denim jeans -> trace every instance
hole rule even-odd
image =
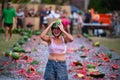
[[[66,63],[65,61],[60,61],[48,60],[46,67],[45,74],[44,75],[44,79],[47,80],[68,80],[68,75]]]

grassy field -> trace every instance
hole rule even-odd
[[[109,48],[110,49],[114,49],[116,53],[117,52],[119,55],[120,53],[120,38],[112,38],[98,37],[93,37],[92,36],[93,40],[98,41],[103,45]]]
[[[2,53],[10,49],[13,45],[14,44],[19,40],[20,36],[21,35],[15,34],[14,33],[12,39],[7,42],[5,40],[4,34],[0,34],[0,55],[1,57]]]
[[[92,36],[93,40],[98,41],[103,45],[111,49],[114,49],[116,53],[117,52],[119,55],[120,53],[120,38],[113,38],[115,39],[111,38],[113,39],[108,38],[98,37],[93,37]],[[17,34],[13,34],[13,36],[11,40],[7,42],[5,42],[4,34],[0,34],[0,55],[1,57],[2,53],[10,49],[13,45],[14,44],[18,41],[21,36]]]

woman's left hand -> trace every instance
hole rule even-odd
[[[57,26],[59,27],[61,31],[64,31],[64,27],[63,24],[61,24]]]

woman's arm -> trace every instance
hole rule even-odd
[[[73,36],[65,31],[63,27],[63,24],[60,24],[59,27],[62,32],[63,33],[65,37],[65,41],[70,42],[74,41],[73,40]]]
[[[41,33],[41,35],[40,36],[42,40],[46,41],[47,42],[51,41],[50,40],[50,36],[48,36],[46,35],[51,27],[53,25],[54,21]]]

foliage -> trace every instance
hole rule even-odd
[[[13,3],[26,3],[30,2],[30,0],[12,0]]]
[[[51,4],[55,4],[56,1],[52,0],[42,0],[41,4],[42,3]]]
[[[27,3],[31,1],[29,0],[0,0],[0,3],[7,2],[20,3]]]
[[[120,10],[119,3],[120,5],[120,0],[96,0],[98,1],[94,0],[90,0],[89,8],[94,8],[96,12],[97,10],[99,13],[103,13],[110,12],[114,10]]]
[[[2,28],[0,28],[0,34],[3,33],[4,33],[4,29]]]
[[[59,2],[58,0],[54,1],[56,0],[42,0],[41,3],[45,4],[43,3],[48,4],[59,4],[57,5],[62,4],[65,2],[70,1],[68,0],[62,0]]]

